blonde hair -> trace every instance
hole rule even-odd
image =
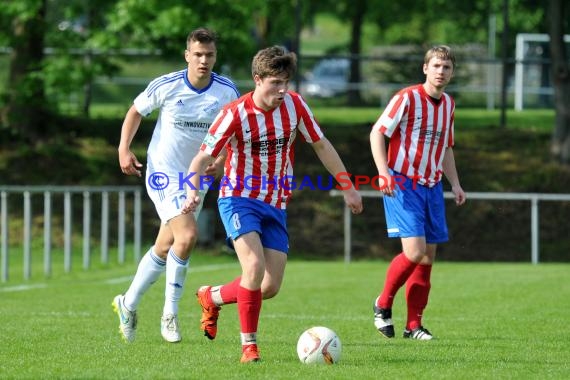
[[[453,65],[454,70],[456,66],[456,60],[455,55],[452,51],[450,47],[446,45],[439,45],[433,47],[426,52],[424,59],[424,64],[428,64],[431,59],[435,57],[443,60],[447,60],[451,61]]]

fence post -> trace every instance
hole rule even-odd
[[[101,254],[101,262],[104,264],[108,264],[109,260],[108,253],[108,240],[109,232],[108,234],[109,216],[109,194],[107,191],[103,191],[101,195],[101,240],[100,244]]]
[[[68,190],[64,194],[64,269],[67,274],[71,271],[72,261],[71,254],[72,256],[72,241],[71,237],[72,233],[71,221],[72,215],[71,194]]]
[[[28,281],[31,277],[31,195],[29,191],[25,191],[23,194],[24,198],[24,215],[23,248],[24,258],[23,263],[24,279]]]
[[[44,195],[44,274],[47,276],[51,276],[51,212],[51,192],[45,190]]]
[[[90,265],[90,220],[91,212],[90,191],[84,191],[83,194],[83,269],[89,269]]]
[[[531,240],[531,262],[538,265],[540,258],[540,252],[539,245],[540,238],[539,223],[539,201],[555,201],[570,202],[570,194],[555,194],[533,193],[510,193],[488,192],[469,192],[466,199],[489,200],[531,200],[531,206],[530,236]],[[346,216],[346,209],[345,212],[344,240],[345,246],[345,260],[350,259],[351,223],[350,218]],[[371,191],[363,190],[359,192],[362,197],[380,197],[383,195],[376,191]],[[342,192],[332,189],[329,193],[330,196],[341,196]],[[449,199],[454,199],[454,194],[448,191],[444,193],[444,198]]]
[[[122,264],[125,262],[125,192],[120,190],[119,194],[118,209],[118,262]]]
[[[34,236],[34,222],[35,214],[33,209],[34,201],[33,197],[37,194],[43,194],[43,227],[41,233],[43,237],[43,270],[45,277],[50,277],[52,273],[53,261],[52,251],[53,237],[53,193],[63,195],[63,260],[64,272],[69,273],[72,269],[73,261],[79,257],[74,257],[74,241],[72,237],[73,233],[82,233],[82,267],[88,270],[91,266],[93,253],[91,235],[94,220],[92,213],[94,193],[101,193],[101,260],[104,264],[109,262],[108,252],[109,240],[110,193],[118,195],[118,249],[119,263],[125,263],[126,237],[126,195],[133,195],[133,251],[135,261],[139,262],[142,236],[142,212],[141,191],[140,187],[54,186],[9,186],[0,186],[0,282],[7,282],[10,274],[9,266],[10,250],[9,237],[10,233],[8,199],[10,193],[21,195],[23,199],[22,206],[22,216],[15,219],[22,222],[22,237],[18,245],[22,247],[22,265],[23,277],[26,281],[32,277],[33,270],[32,266],[35,261],[39,262],[41,251],[33,248]],[[76,194],[82,194],[82,221],[81,231],[73,223],[73,211]]]
[[[539,221],[538,198],[536,195],[531,198],[531,237],[532,235],[531,242],[532,245],[531,250],[531,258],[532,264],[539,264]]]

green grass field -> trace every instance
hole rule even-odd
[[[200,310],[192,295],[199,285],[220,283],[231,279],[239,273],[239,266],[233,256],[208,257],[195,252],[180,313],[183,341],[178,344],[166,344],[160,336],[159,323],[162,307],[164,285],[161,281],[149,290],[139,308],[139,326],[137,340],[129,345],[119,339],[117,319],[110,306],[113,296],[125,290],[135,269],[134,264],[88,271],[77,270],[48,280],[38,279],[27,282],[16,279],[0,286],[0,319],[2,342],[0,349],[0,378],[68,378],[129,378],[156,379],[160,378],[217,379],[379,379],[566,379],[570,377],[568,315],[570,304],[569,265],[559,264],[437,263],[433,273],[430,303],[424,317],[424,324],[436,335],[437,340],[426,342],[404,340],[400,337],[405,315],[402,291],[398,296],[393,309],[398,336],[389,341],[376,332],[372,322],[371,304],[382,284],[387,263],[380,261],[354,262],[290,261],[282,291],[275,299],[264,301],[258,338],[263,361],[255,365],[240,365],[239,327],[235,305],[225,306],[221,313],[218,336],[215,341],[208,341],[199,330]],[[340,363],[332,366],[310,366],[299,363],[296,353],[296,341],[301,332],[314,325],[323,325],[334,329],[342,340],[343,351]]]

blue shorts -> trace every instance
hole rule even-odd
[[[410,178],[406,178],[406,181],[400,186],[396,185],[393,197],[385,196],[383,198],[387,228],[388,237],[397,237],[401,238],[414,237],[425,237],[427,243],[431,244],[442,243],[448,241],[448,231],[445,214],[445,206],[443,194],[443,187],[441,182],[430,188],[413,182]]]
[[[286,226],[286,211],[275,207],[255,199],[240,197],[225,197],[218,199],[218,206],[220,215],[226,231],[227,237],[228,245],[233,248],[232,240],[236,240],[240,236],[249,232],[256,231],[260,236],[261,242],[263,247],[272,249],[287,253],[289,249],[288,238],[288,234]]]

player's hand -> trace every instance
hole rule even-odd
[[[188,194],[187,198],[182,207],[181,212],[182,214],[186,214],[195,211],[199,205],[201,201],[201,199],[198,195],[194,195]]]
[[[127,175],[135,175],[141,178],[141,170],[138,170],[144,166],[139,162],[134,154],[130,150],[126,150],[128,151],[119,152],[119,161],[122,172]]]
[[[344,191],[344,199],[346,204],[351,210],[353,214],[358,214],[362,212],[363,210],[362,198],[359,192],[354,189],[355,188],[351,188]]]
[[[217,157],[215,161],[207,166],[205,170],[205,174],[210,176],[214,176],[216,179],[221,178],[222,175],[224,171],[225,160],[226,156],[221,155]]]
[[[224,169],[224,161],[219,161],[217,160],[213,163],[208,165],[205,170],[205,175],[210,176],[212,176],[217,179],[221,177],[223,173]]]
[[[384,196],[390,196],[390,197],[394,196],[394,180],[392,176],[388,173],[387,172],[382,174],[379,173],[378,185],[380,189]]]
[[[207,166],[205,170],[205,175],[207,176],[211,176],[216,177],[218,173],[217,171],[217,167],[213,164],[211,164]]]
[[[455,202],[457,206],[459,206],[463,205],[466,201],[466,195],[460,185],[455,185],[457,186],[453,186],[451,190],[455,197]]]

